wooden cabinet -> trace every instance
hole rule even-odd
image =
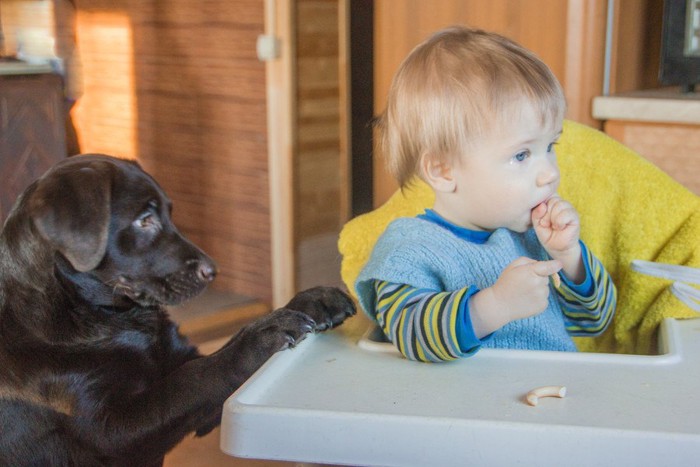
[[[682,94],[675,87],[666,89],[639,91],[626,93],[594,99],[593,112],[594,117],[604,120],[604,132],[637,152],[656,165],[695,193],[700,195],[700,95],[694,93]]]
[[[0,222],[4,222],[17,196],[32,182],[58,161],[66,157],[65,132],[65,118],[63,105],[62,82],[58,75],[41,73],[43,74],[16,74],[0,75]]]

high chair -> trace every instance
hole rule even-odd
[[[619,305],[613,326],[600,338],[576,341],[580,349],[591,352],[557,352],[482,348],[475,356],[447,363],[423,363],[406,360],[391,346],[364,332],[372,325],[369,318],[359,315],[332,332],[308,337],[293,350],[278,353],[224,404],[221,430],[221,448],[234,456],[329,464],[398,466],[527,465],[695,465],[700,455],[700,322],[697,315],[669,292],[669,281],[631,271],[632,259],[700,267],[700,200],[652,165],[598,131],[567,121],[557,152],[562,175],[561,196],[573,202],[581,214],[582,238],[603,262],[617,283]],[[417,214],[433,202],[427,186],[417,182],[412,188],[395,194],[385,205],[348,223],[339,237],[343,277],[350,290],[375,241],[392,218]]]
[[[581,237],[609,271],[618,289],[618,305],[615,320],[605,334],[597,338],[575,338],[579,350],[598,352],[652,354],[656,349],[656,331],[664,317],[683,318],[697,316],[695,312],[679,303],[668,291],[669,281],[658,280],[631,271],[630,265],[633,260],[641,260],[700,267],[700,198],[686,189],[655,166],[624,146],[599,131],[571,121],[565,121],[564,130],[556,150],[562,178],[559,194],[573,204],[579,212],[581,221]],[[342,279],[354,295],[355,280],[367,260],[378,237],[393,219],[403,216],[414,216],[432,205],[434,199],[427,185],[418,179],[410,188],[397,192],[382,206],[347,223],[340,234],[339,249],[342,256]]]

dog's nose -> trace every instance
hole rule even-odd
[[[203,281],[210,282],[214,279],[217,273],[215,265],[207,261],[202,261],[199,265],[197,270],[197,274],[199,278]]]

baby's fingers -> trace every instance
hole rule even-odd
[[[533,264],[538,262],[537,260],[527,257],[522,256],[517,258],[510,263],[510,264],[506,267],[511,269],[514,268],[528,264]]]
[[[538,276],[543,277],[548,277],[559,272],[562,268],[562,263],[557,260],[550,260],[548,261],[539,261],[532,264],[532,269]]]
[[[574,207],[569,203],[558,198],[549,207],[551,227],[557,230],[562,230],[571,225],[578,225],[579,221],[578,214]]]
[[[548,210],[546,202],[542,202],[534,208],[531,212],[531,218],[533,225],[538,225],[543,222]]]

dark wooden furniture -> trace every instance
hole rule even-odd
[[[65,118],[61,77],[50,73],[30,74],[4,74],[0,64],[0,222],[4,222],[16,198],[30,183],[58,161],[66,157],[65,130]]]

